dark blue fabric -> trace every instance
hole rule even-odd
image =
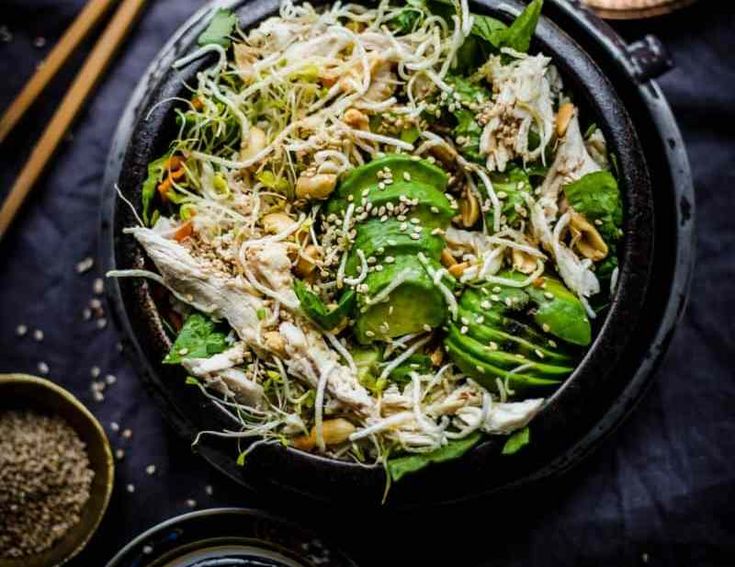
[[[678,119],[689,151],[696,185],[698,258],[689,307],[648,395],[627,422],[594,455],[560,481],[502,502],[485,502],[435,513],[363,520],[359,509],[348,518],[325,517],[315,510],[301,510],[301,520],[337,539],[365,564],[528,565],[735,565],[735,420],[735,375],[732,364],[735,341],[735,146],[732,133],[735,116],[735,18],[729,2],[702,2],[681,14],[622,29],[632,39],[646,32],[656,33],[672,51],[677,66],[660,81]],[[211,470],[166,425],[117,347],[118,335],[110,325],[101,330],[81,315],[92,296],[97,267],[82,276],[75,272],[75,263],[96,253],[100,191],[106,154],[117,120],[138,78],[165,40],[202,3],[197,0],[159,0],[151,4],[11,230],[0,246],[0,370],[36,373],[40,360],[48,364],[51,378],[75,392],[104,423],[114,447],[126,449],[126,457],[118,464],[115,494],[101,530],[74,565],[100,566],[133,535],[167,518],[189,510],[189,498],[200,508],[225,505],[268,507],[268,503]],[[80,0],[4,0],[0,20],[14,36],[10,43],[0,43],[0,107],[5,107],[84,3]],[[4,194],[82,58],[80,52],[0,151],[0,186]],[[93,400],[90,385],[93,365],[118,378],[101,403]],[[113,421],[133,431],[130,440],[110,428]],[[45,340],[37,343],[30,335],[33,329],[43,329]],[[29,336],[16,337],[18,324],[29,326]],[[47,38],[45,48],[32,44],[36,37]],[[149,463],[158,467],[154,476],[144,472]]]

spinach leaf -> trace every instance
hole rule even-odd
[[[502,22],[492,17],[479,15],[474,15],[474,20],[471,34],[488,42],[497,49],[504,46],[504,40],[509,28]]]
[[[533,0],[529,4],[505,31],[501,33],[500,44],[495,47],[508,47],[520,52],[527,52],[530,46],[531,40],[539,19],[543,4],[543,0]]]
[[[387,22],[392,31],[400,33],[408,33],[412,32],[419,21],[421,20],[422,12],[413,6],[411,1],[409,1],[407,6],[400,10],[398,14]]]
[[[294,290],[301,304],[301,308],[305,315],[320,327],[325,330],[330,330],[337,326],[351,311],[355,303],[356,295],[354,291],[350,289],[343,294],[336,307],[330,310],[324,303],[320,297],[309,290],[302,280],[294,280]]]
[[[417,471],[431,464],[453,460],[459,458],[475,445],[481,439],[482,435],[480,432],[475,432],[462,439],[451,441],[446,445],[433,451],[426,453],[409,455],[393,459],[388,460],[387,465],[387,469],[390,476],[395,483],[406,475]]]
[[[148,225],[151,205],[154,199],[156,193],[156,189],[158,185],[162,180],[166,165],[169,159],[169,155],[165,155],[149,163],[148,168],[148,174],[142,186],[142,192],[141,197],[143,209],[142,214],[142,220]]]
[[[213,16],[208,26],[197,39],[199,45],[203,46],[211,44],[217,44],[226,49],[230,46],[231,42],[229,37],[234,30],[238,20],[236,15],[230,10],[220,8]]]
[[[598,171],[586,175],[574,182],[563,186],[563,190],[570,205],[590,222],[594,222],[602,236],[608,244],[612,244],[619,239],[622,234],[621,227],[623,214],[621,197],[616,178],[608,171]]]
[[[227,347],[226,338],[226,333],[221,330],[215,322],[199,313],[193,313],[186,320],[169,352],[162,362],[166,364],[179,364],[184,358],[207,358],[224,351]]]
[[[502,450],[502,455],[508,455],[515,454],[530,442],[530,429],[527,427],[522,428],[509,436]]]

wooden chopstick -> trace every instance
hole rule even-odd
[[[147,0],[122,0],[113,17],[90,53],[35,147],[16,180],[0,210],[0,239],[3,237],[20,207],[34,184],[40,176],[49,160],[57,148],[67,130],[75,118],[129,30]]]
[[[115,0],[89,0],[82,10],[26,84],[23,89],[0,118],[0,142],[1,144],[9,133],[67,60],[70,55],[87,36]]]

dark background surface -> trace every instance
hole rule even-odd
[[[697,197],[697,262],[688,309],[648,394],[628,421],[588,460],[560,480],[501,499],[482,501],[461,508],[367,517],[362,509],[337,514],[281,502],[274,509],[330,536],[367,565],[419,564],[472,565],[735,565],[735,370],[735,172],[735,9],[730,2],[703,1],[678,15],[617,28],[630,40],[654,32],[672,52],[677,67],[659,80],[678,120],[689,151]],[[0,244],[0,371],[39,373],[38,364],[43,361],[50,369],[49,376],[79,396],[103,422],[114,448],[124,449],[125,457],[117,463],[115,492],[102,528],[73,566],[101,566],[130,538],[159,521],[190,510],[229,505],[274,508],[273,502],[240,487],[207,466],[164,422],[118,347],[119,337],[111,322],[100,330],[96,319],[84,320],[83,310],[95,296],[92,283],[99,275],[99,261],[87,274],[77,274],[76,263],[97,253],[100,192],[107,151],[118,119],[140,75],[171,33],[202,3],[198,0],[157,0],[148,9],[7,236]],[[82,6],[82,0],[3,0],[0,21],[13,37],[0,38],[0,108],[5,108]],[[82,59],[80,52],[0,150],[0,193],[4,194]],[[118,379],[104,391],[104,401],[93,400],[91,371],[94,366]],[[23,323],[30,331],[19,338],[15,329]],[[36,328],[45,334],[40,343],[31,336]],[[146,474],[148,464],[157,467],[153,475]],[[130,439],[120,433],[130,428]]]

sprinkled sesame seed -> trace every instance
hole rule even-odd
[[[483,300],[480,304],[481,308],[484,309],[490,309],[492,306],[490,302],[486,300]]]
[[[414,232],[409,236],[414,240],[419,240],[420,238],[420,234]]]
[[[119,461],[123,460],[125,456],[125,451],[121,448],[119,448],[115,450],[115,458]]]
[[[204,491],[205,489],[205,493],[210,496],[213,494],[213,487],[210,485],[206,485]]]
[[[195,508],[197,506],[197,502],[193,499],[187,499],[186,502],[187,507],[191,508]]]
[[[128,493],[134,493],[135,491],[135,486],[131,483],[126,485],[126,489]]]
[[[407,171],[406,170],[403,174],[403,178],[407,181],[409,181],[411,180],[411,176],[409,172]]]
[[[44,339],[44,335],[43,331],[39,329],[35,329],[33,333],[33,339],[39,342],[43,340]]]
[[[116,383],[117,379],[115,375],[109,374],[108,373],[105,377],[105,381],[108,385],[112,385]]]
[[[122,437],[126,439],[130,439],[132,437],[132,433],[133,434],[131,429],[127,428],[121,433]]]
[[[43,375],[47,375],[49,372],[49,368],[48,364],[42,361],[38,363],[38,371]]]
[[[87,307],[88,308],[84,308],[82,312],[83,320],[87,321],[91,319],[92,315],[92,313],[91,309]]]
[[[103,329],[106,327],[107,323],[107,319],[105,318],[101,318],[96,321],[96,325],[98,329]]]
[[[21,324],[16,327],[16,335],[20,337],[25,336],[27,333],[28,329],[26,325],[22,324]]]
[[[110,429],[114,432],[118,432],[120,427],[118,423],[113,421],[110,425]]]
[[[146,474],[150,476],[154,475],[156,472],[156,466],[153,464],[151,464],[147,466],[145,470]]]
[[[547,299],[552,299],[554,298],[553,294],[549,292],[545,292],[544,295]]]
[[[153,551],[153,547],[150,545],[144,545],[142,549],[143,553],[147,555],[151,554]]]
[[[490,341],[489,344],[490,349],[493,350],[498,350],[498,345],[496,342],[492,341]]]
[[[549,339],[548,342],[548,344],[552,347],[557,347],[557,343],[553,340]]]
[[[395,262],[395,258],[392,256],[386,256],[384,260],[385,263],[390,264],[394,262]]]
[[[93,366],[90,371],[90,376],[91,374],[92,378],[96,378],[100,376],[101,371],[99,367],[97,366]]]
[[[424,324],[423,326],[423,330],[427,332],[431,332],[432,331],[432,327],[429,325],[428,324]]]
[[[93,267],[94,261],[92,257],[87,257],[82,260],[76,264],[76,272],[80,274],[84,273],[88,271]]]
[[[485,369],[479,365],[477,365],[476,368],[476,370],[482,374],[486,373],[485,372]]]
[[[468,331],[468,327],[466,325],[462,325],[464,326],[461,326],[460,331],[461,334],[466,334]]]
[[[491,296],[490,294],[490,299],[497,302],[500,301],[500,297],[498,295],[492,294]]]
[[[93,400],[97,402],[101,402],[105,400],[104,395],[101,391],[97,390],[96,390],[94,391],[93,392]]]
[[[96,278],[93,283],[93,292],[98,295],[102,294],[104,291],[104,281],[100,278]]]
[[[544,323],[543,325],[542,323],[542,330],[545,332],[549,332],[550,330],[550,326],[548,324]]]

